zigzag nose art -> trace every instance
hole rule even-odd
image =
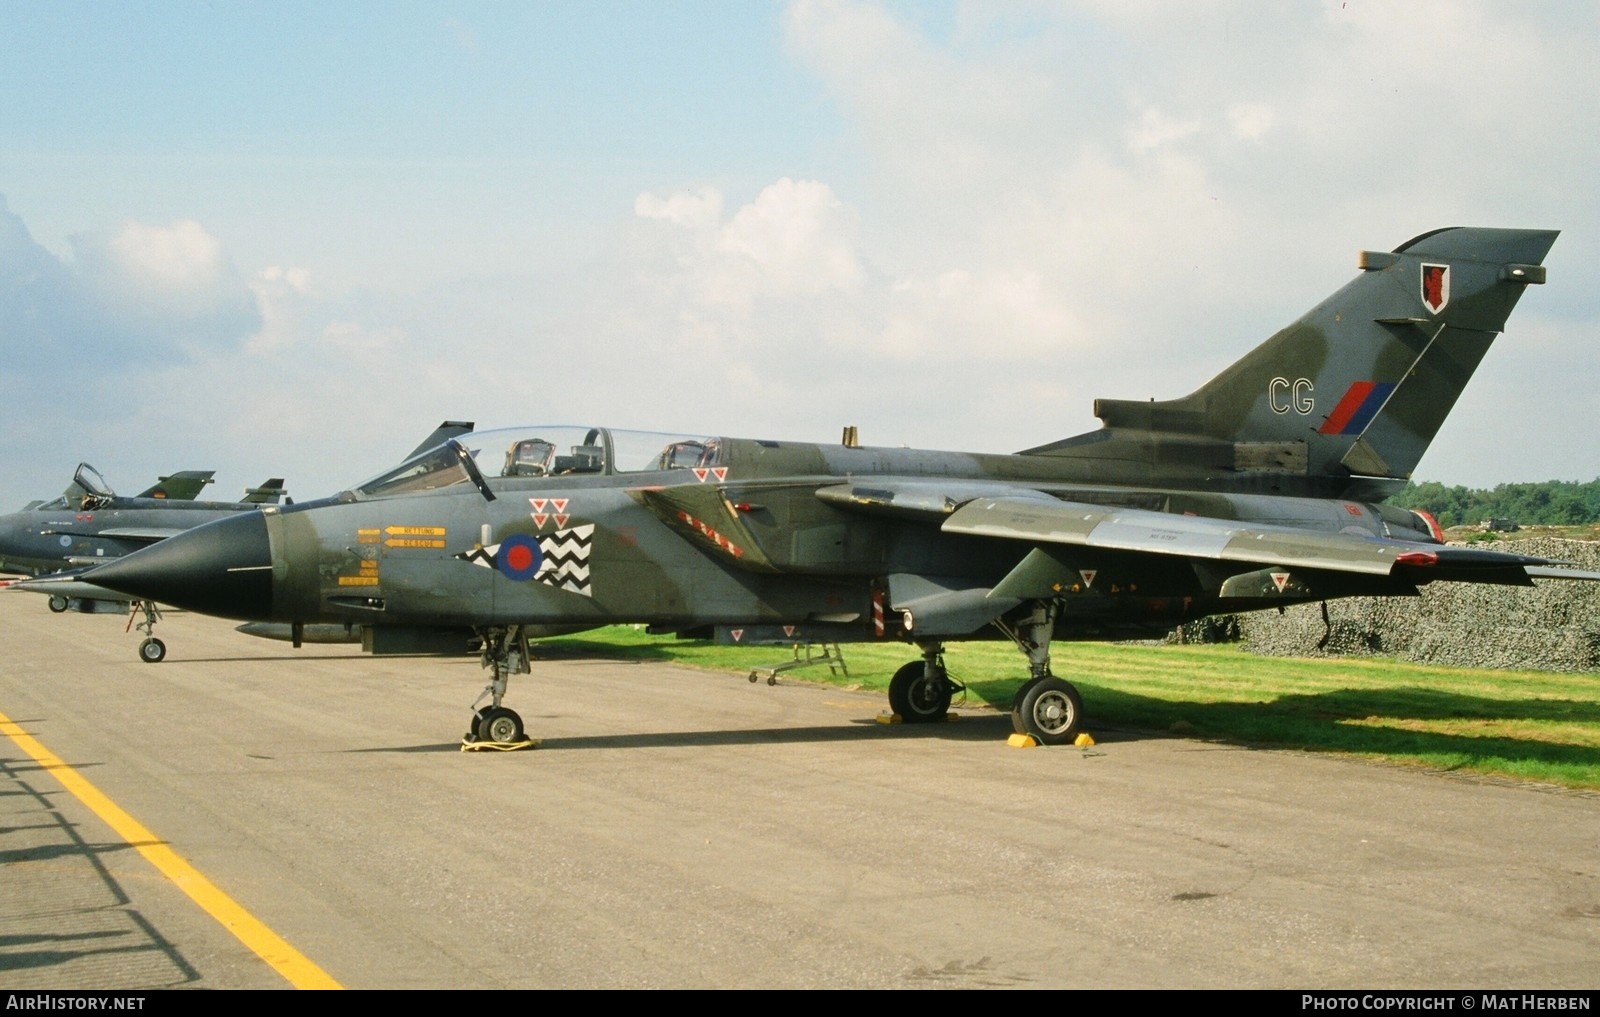
[[[589,559],[594,530],[594,524],[586,524],[538,537],[516,533],[499,543],[457,554],[455,558],[488,568],[494,568],[513,581],[532,581],[585,596],[591,596]]]

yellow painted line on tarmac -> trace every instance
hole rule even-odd
[[[236,938],[294,986],[301,989],[343,989],[340,984],[228,896],[155,835],[109,799],[78,772],[58,758],[1,712],[0,731],[60,782],[64,788],[110,826],[123,839]]]

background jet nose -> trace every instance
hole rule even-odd
[[[254,510],[193,528],[92,570],[83,579],[115,591],[166,605],[238,620],[270,620],[272,604],[272,558],[264,514]]]

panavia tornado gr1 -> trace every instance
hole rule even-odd
[[[781,632],[790,641],[901,641],[918,651],[889,684],[889,706],[906,723],[944,720],[959,688],[943,664],[948,642],[988,638],[1011,640],[1028,672],[1011,708],[1015,730],[1041,744],[1072,743],[1086,720],[1080,692],[1051,669],[1053,641],[1143,638],[1203,617],[1357,596],[1407,596],[1436,581],[1528,585],[1540,577],[1600,579],[1539,557],[1448,545],[1428,515],[1383,504],[1406,481],[1527,286],[1545,282],[1542,261],[1558,234],[1544,230],[1447,228],[1421,235],[1390,252],[1362,252],[1356,278],[1188,396],[1166,401],[1097,400],[1101,429],[1006,455],[859,446],[850,427],[838,444],[536,425],[452,439],[332,498],[251,512],[197,528],[93,570],[91,581],[133,595],[233,619],[303,626],[337,621],[361,627],[374,653],[480,648],[490,674],[465,741],[506,746],[529,741],[520,716],[504,704],[508,676],[529,671],[529,637],[618,623],[642,623],[657,632],[731,640]]]

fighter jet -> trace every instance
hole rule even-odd
[[[88,613],[129,609],[142,617],[137,626],[144,637],[138,648],[142,661],[159,664],[165,658],[166,646],[153,632],[161,613],[156,602],[97,586],[83,578],[93,565],[227,514],[277,504],[286,494],[281,477],[246,490],[239,503],[197,503],[184,506],[185,516],[160,511],[171,507],[164,501],[194,497],[200,487],[189,490],[195,477],[209,483],[214,471],[189,471],[161,479],[156,486],[131,499],[117,497],[94,468],[82,462],[64,495],[50,503],[34,503],[18,513],[0,518],[0,571],[24,572],[35,577],[7,584],[14,591],[45,594],[52,612],[74,611]],[[444,420],[409,455],[415,455],[474,429],[474,422]],[[272,638],[286,638],[285,626],[264,626],[251,633]]]
[[[1051,668],[1053,641],[1149,638],[1201,617],[1361,596],[1412,596],[1426,583],[1445,581],[1531,586],[1538,577],[1600,578],[1540,557],[1446,544],[1432,517],[1383,503],[1405,483],[1526,287],[1542,283],[1555,231],[1450,227],[1418,236],[1390,252],[1362,252],[1355,279],[1186,397],[1162,401],[1096,400],[1100,429],[1006,455],[861,446],[852,427],[838,445],[693,434],[653,434],[596,427],[526,427],[450,440],[332,498],[249,513],[208,524],[93,570],[96,584],[233,620],[309,625],[360,624],[371,652],[460,651],[477,639],[489,676],[463,746],[528,744],[522,718],[503,703],[510,675],[529,672],[529,638],[549,630],[641,622],[655,632],[741,641],[781,634],[795,642],[902,641],[920,651],[889,683],[889,707],[906,723],[944,721],[960,688],[942,658],[953,640],[1009,639],[1027,662],[1011,711],[1017,735],[1043,745],[1071,744],[1084,729],[1082,695]]]
[[[117,496],[94,467],[80,462],[72,483],[60,498],[0,518],[0,569],[41,578],[9,584],[14,590],[47,594],[51,611],[96,611],[132,609],[144,615],[138,627],[145,637],[139,648],[141,659],[157,663],[165,657],[165,645],[153,635],[159,612],[154,603],[83,583],[80,575],[87,567],[141,548],[191,527],[226,516],[277,504],[285,492],[283,478],[272,478],[246,492],[238,503],[193,500],[214,471],[190,471],[161,479],[158,484],[134,497]]]
[[[182,500],[194,500],[205,486],[213,482],[215,471],[201,471],[189,470],[158,478],[157,482],[134,497],[140,498]],[[42,508],[66,510],[69,506],[69,500],[81,497],[85,492],[75,481],[65,494],[53,500],[38,499],[29,502],[19,511],[28,512]]]
[[[277,504],[284,492],[282,478],[270,478],[259,487],[247,489],[239,502],[195,501],[194,477],[208,484],[213,471],[190,471],[161,479],[159,483],[134,497],[118,496],[93,466],[80,462],[72,482],[61,497],[0,518],[0,569],[34,575],[97,563],[105,558],[119,556],[218,516],[254,509],[264,504]]]

